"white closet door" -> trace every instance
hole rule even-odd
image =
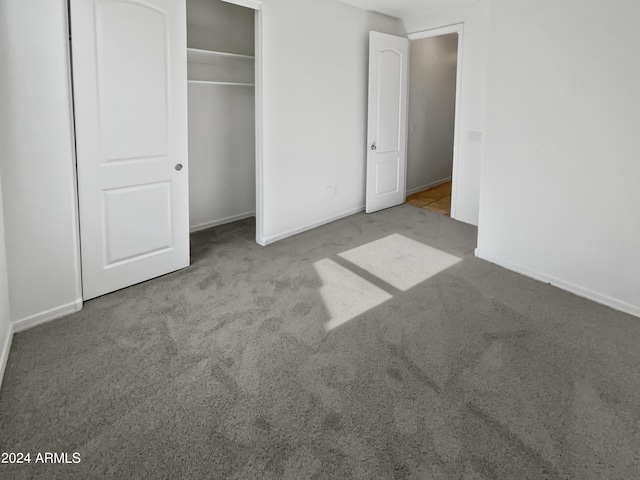
[[[162,275],[189,265],[187,126],[186,20],[185,0],[71,0],[72,52],[80,214],[81,251],[84,299],[88,299]]]
[[[368,141],[366,192],[366,212],[370,213],[404,203],[406,198],[406,154],[407,132],[407,100],[409,45],[408,39],[377,32],[370,32],[369,71],[368,130]]]

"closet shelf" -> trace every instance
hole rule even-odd
[[[214,63],[218,60],[223,59],[236,59],[240,61],[255,61],[253,56],[223,52],[214,51],[191,48],[187,48],[187,56],[189,62],[200,63]]]
[[[254,57],[244,55],[187,48],[187,55],[188,60],[187,69],[188,80],[220,85],[247,85],[255,83],[255,74]]]
[[[188,83],[197,84],[223,85],[236,86],[248,86],[253,87],[256,85],[252,83],[230,82],[215,81],[201,80],[188,80]]]

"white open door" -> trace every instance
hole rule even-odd
[[[71,0],[72,53],[79,196],[83,298],[88,299],[165,274],[189,265],[189,230],[188,207],[186,35],[185,0]]]
[[[366,187],[366,212],[370,213],[404,203],[406,199],[406,149],[407,127],[407,102],[409,39],[376,32],[370,32],[369,70],[368,137]]]

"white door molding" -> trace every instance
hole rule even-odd
[[[263,41],[263,13],[260,9],[256,9],[254,18],[255,38],[254,56],[255,56],[254,66],[255,70],[255,129],[255,162],[256,188],[255,195],[256,203],[255,207],[256,229],[256,242],[263,247],[267,244],[264,227],[264,172],[263,149],[263,128],[264,124],[263,115],[263,51],[262,47]]]

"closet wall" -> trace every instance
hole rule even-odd
[[[218,0],[187,0],[187,31],[188,57],[190,226],[195,231],[255,215],[255,172],[254,11]]]

